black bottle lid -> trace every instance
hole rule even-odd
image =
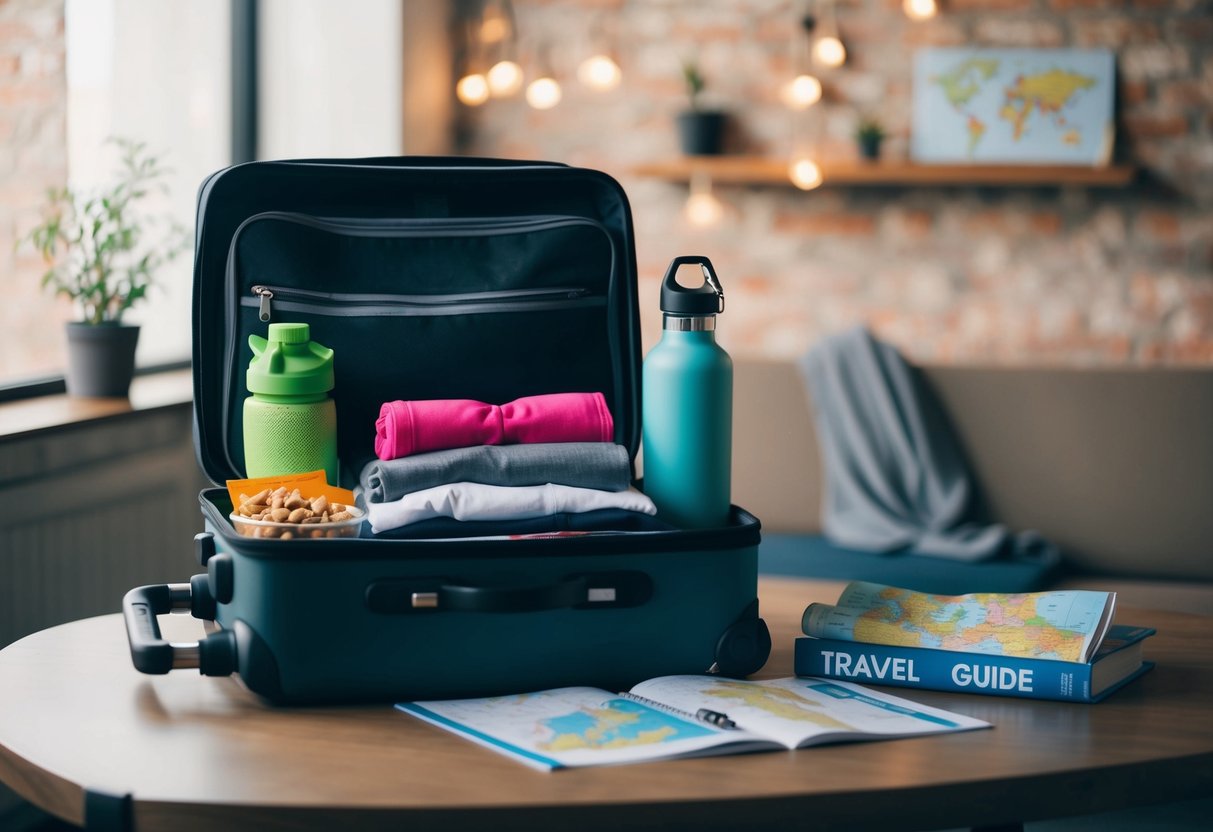
[[[661,285],[660,306],[662,312],[670,315],[691,316],[712,316],[724,311],[724,297],[723,290],[711,262],[706,256],[694,255],[685,255],[674,258],[668,268]],[[696,288],[687,288],[679,284],[676,279],[676,273],[681,265],[696,264],[701,267],[706,281]]]

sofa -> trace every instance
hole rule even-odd
[[[834,546],[821,534],[820,507],[825,485],[809,397],[794,362],[739,360],[735,363],[733,500],[761,518],[760,572],[813,578],[874,580],[933,591],[1014,591],[1063,587],[1114,590],[1121,604],[1213,614],[1213,368],[1142,369],[919,366],[914,371],[940,402],[965,452],[978,488],[979,510],[1014,530],[1033,529],[1062,547],[1062,567],[1046,572],[1000,562],[967,566],[929,558],[849,552]]]

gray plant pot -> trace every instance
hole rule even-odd
[[[88,397],[127,397],[133,374],[135,353],[139,333],[139,326],[108,323],[97,325],[73,322],[66,324],[68,343],[68,366],[66,376],[67,391],[70,395]]]
[[[723,151],[726,117],[723,112],[713,111],[688,111],[677,115],[677,121],[682,152],[687,155],[720,155]]]
[[[864,136],[857,139],[857,143],[861,157],[868,160],[874,160],[879,159],[883,140],[883,137]]]

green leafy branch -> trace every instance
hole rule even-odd
[[[163,220],[138,217],[134,207],[154,190],[164,192],[162,180],[167,171],[142,143],[124,139],[112,139],[120,151],[120,167],[115,184],[89,196],[64,188],[50,189],[43,221],[19,242],[29,242],[40,253],[48,267],[41,279],[42,286],[79,304],[83,322],[93,324],[120,323],[124,313],[146,296],[157,270],[180,254],[189,245],[185,229],[172,222],[160,242],[144,246],[144,236]]]
[[[706,81],[695,61],[691,60],[685,60],[682,65],[683,77],[691,109],[697,111],[699,108],[698,104],[700,95],[706,87]]]
[[[855,136],[858,141],[863,142],[879,142],[886,138],[886,132],[881,122],[871,116],[860,120],[857,125],[855,131]]]

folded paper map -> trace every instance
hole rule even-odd
[[[936,595],[856,580],[847,586],[835,605],[811,603],[803,614],[802,629],[808,636],[904,647],[927,648],[1012,657],[1048,659],[1083,663],[1091,661],[1112,622],[1116,593],[1080,590],[1027,593],[979,593],[956,596]]]

